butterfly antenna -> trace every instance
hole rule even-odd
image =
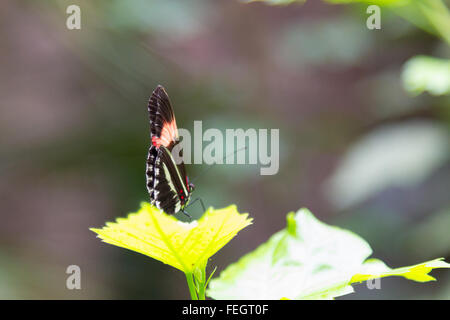
[[[206,173],[208,171],[214,167],[214,166],[218,164],[217,161],[210,166],[206,168],[195,177],[192,181],[192,183],[193,183]],[[230,153],[223,158],[222,161],[223,163],[229,156],[233,155],[242,150],[246,150],[248,148],[245,146],[231,153]]]

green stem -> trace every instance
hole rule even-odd
[[[194,284],[193,275],[192,273],[185,273],[189,289],[192,301],[193,300],[198,300],[198,299],[195,286]]]
[[[206,299],[205,295],[206,281],[206,264],[205,266],[201,266],[194,270],[194,280],[196,284],[197,291],[199,300],[204,300]]]
[[[198,294],[199,296],[199,300],[204,300],[206,299],[205,294],[205,283],[199,283],[199,290]]]

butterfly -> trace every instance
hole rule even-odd
[[[146,181],[151,203],[168,214],[174,214],[180,211],[190,217],[190,216],[185,210],[190,201],[191,195],[195,188],[194,184],[189,181],[183,161],[177,164],[172,154],[172,150],[180,141],[176,121],[171,103],[165,89],[159,84],[152,94],[149,100],[148,107],[150,122],[151,144],[148,153],[146,165]],[[203,204],[199,197],[189,204],[193,204],[197,199]],[[182,150],[179,155],[182,157]]]

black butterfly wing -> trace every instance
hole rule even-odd
[[[170,152],[166,147],[162,146],[158,148],[151,146],[147,163],[147,187],[149,191],[151,202],[160,209],[169,214],[173,214],[183,209],[187,203],[190,195],[187,184],[185,182],[187,178],[184,171],[184,165],[182,164],[177,166]],[[180,165],[183,170],[180,170]]]
[[[179,143],[178,132],[175,117],[168,95],[162,86],[158,85],[152,94],[149,101],[148,107],[150,122],[152,144],[148,152],[146,176],[147,178],[147,187],[150,197],[152,203],[169,214],[175,213],[184,208],[188,201],[190,195],[187,175],[183,162],[177,165],[171,153],[174,146]],[[180,155],[182,158],[182,150]]]
[[[168,96],[165,90],[162,86],[158,85],[152,94],[148,103],[148,107],[150,122],[150,126],[152,145],[158,148],[163,145],[171,151],[178,138],[178,133],[175,116]]]

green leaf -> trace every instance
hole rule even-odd
[[[352,269],[358,269],[371,252],[369,245],[362,239],[352,232],[324,224],[318,220],[306,209],[300,209],[297,214],[291,213],[287,215],[288,227],[272,236],[269,240],[254,251],[246,255],[223,271],[218,279],[211,279],[207,294],[216,299],[278,299],[285,298],[292,299],[309,296],[314,298],[316,293],[325,299],[347,293],[353,289],[347,285],[353,275]]]
[[[326,224],[317,220],[308,209],[301,209],[295,214],[290,212],[287,217],[287,227],[273,235],[268,241],[226,268],[218,278],[212,279],[207,291],[208,296],[217,299],[329,299],[354,292],[351,283],[364,281],[373,277],[400,276],[417,281],[429,281],[435,279],[427,275],[433,268],[448,268],[450,265],[439,259],[410,267],[391,269],[379,260],[372,259],[366,260],[372,253],[370,246],[362,238],[350,231]]]
[[[251,224],[252,219],[248,219],[248,214],[240,214],[234,205],[221,209],[215,209],[209,208],[203,216],[197,221],[186,223],[177,220],[174,216],[170,216],[148,203],[142,203],[139,212],[129,214],[127,218],[120,218],[115,222],[109,222],[101,229],[91,228],[104,242],[144,254],[189,274],[193,275],[204,282],[205,278],[203,273],[208,259],[225,245],[242,229]]]
[[[388,267],[381,261],[377,259],[370,259],[364,263],[359,273],[354,275],[351,280],[351,283],[361,282],[370,279],[392,276],[400,276],[410,280],[421,282],[435,281],[436,279],[428,274],[433,268],[450,268],[450,264],[442,260],[445,258],[439,258],[434,260],[411,266],[392,269]]]
[[[426,56],[417,56],[412,58],[405,64],[402,76],[405,89],[409,92],[415,94],[419,94],[426,91],[433,95],[439,95],[450,94],[450,60],[446,59],[442,59]]]

